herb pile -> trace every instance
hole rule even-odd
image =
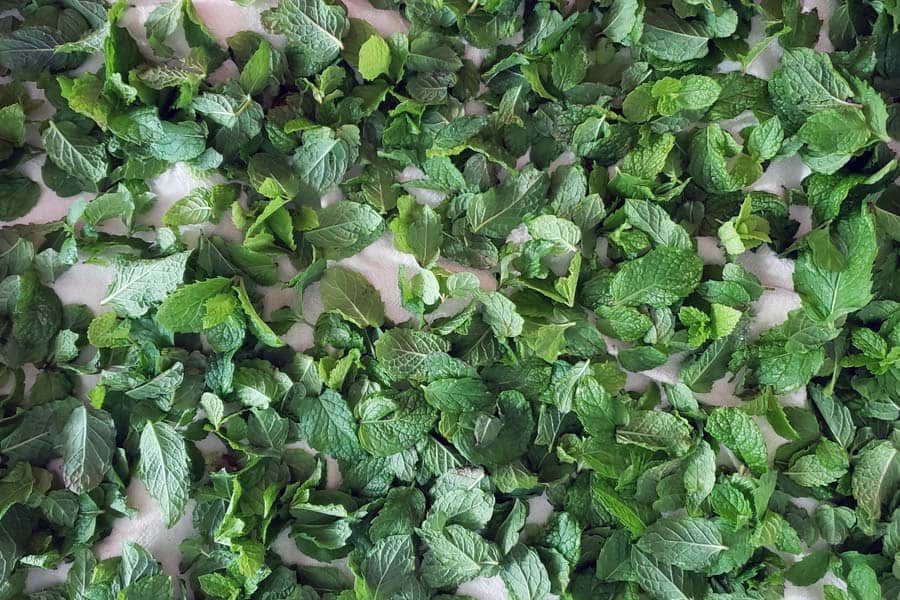
[[[401,11],[410,29],[386,37],[324,0],[282,0],[260,17],[271,37],[244,31],[219,44],[188,0],[161,3],[148,15],[145,52],[122,25],[125,0],[1,0],[0,57],[8,77],[0,88],[0,220],[27,216],[42,192],[25,167],[46,154],[40,177],[60,197],[77,197],[63,221],[0,229],[0,599],[106,599],[413,600],[452,597],[460,583],[498,575],[512,600],[660,599],[755,600],[782,598],[786,583],[808,586],[830,572],[827,600],[900,598],[900,200],[897,163],[888,142],[900,131],[900,5],[892,1],[839,0],[820,40],[820,15],[788,2],[721,0],[555,2],[379,0],[376,7]],[[181,577],[172,579],[140,546],[125,544],[121,558],[97,560],[89,548],[132,513],[125,491],[134,477],[143,481],[169,526],[190,513],[197,533],[182,543]],[[798,307],[762,334],[750,327],[765,286],[741,263],[749,251],[791,259]],[[399,268],[399,295],[410,320],[390,322],[379,292],[363,274],[340,262],[383,238],[412,258]],[[116,273],[98,313],[58,299],[52,283],[81,261],[105,265]],[[148,181],[178,164],[211,180],[150,219],[156,198]],[[752,190],[770,164],[782,162],[812,171],[784,195]],[[28,594],[27,571],[72,562],[65,585]],[[282,531],[309,557],[338,566],[287,566],[272,546]],[[677,380],[626,391],[626,374],[677,364]],[[313,346],[296,351],[282,337],[305,322],[314,330]],[[772,77],[760,80],[746,70],[762,54],[781,54]],[[291,303],[264,315],[262,297],[284,287],[297,292]],[[532,523],[529,501],[542,496],[554,509],[546,522]],[[729,407],[708,404],[713,384],[735,389]],[[320,317],[304,314],[304,296],[325,306]],[[722,255],[704,263],[696,238]],[[808,212],[811,231],[795,219]]]

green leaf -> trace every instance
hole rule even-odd
[[[36,77],[43,69],[49,69],[54,72],[62,71],[76,67],[83,61],[83,55],[56,54],[56,48],[63,43],[64,39],[61,32],[55,28],[32,26],[24,26],[7,33],[0,38],[0,64],[7,69],[16,71],[22,76]]]
[[[802,251],[796,262],[794,277],[795,289],[801,298],[804,309],[809,316],[819,322],[833,323],[838,319],[865,306],[870,301],[872,284],[871,273],[877,249],[874,238],[874,225],[871,217],[866,211],[860,211],[836,223],[836,234],[846,247],[847,267],[841,271],[829,271],[815,264],[811,250]]]
[[[200,588],[203,592],[213,598],[223,598],[225,599],[236,598],[240,592],[240,586],[238,582],[232,578],[219,573],[206,573],[198,577]]]
[[[360,327],[380,327],[384,322],[384,307],[378,291],[360,274],[355,271],[339,266],[332,266],[326,270],[322,278],[320,289],[324,310],[336,312],[346,319]]]
[[[308,75],[318,71],[321,67],[331,63],[338,55],[343,46],[341,39],[350,27],[344,8],[327,4],[320,0],[280,0],[279,5],[262,13],[262,24],[270,31],[285,35],[292,46],[296,46],[300,52],[314,58],[301,75]]]
[[[125,542],[122,547],[122,560],[119,567],[119,570],[122,582],[127,586],[144,577],[151,577],[160,574],[161,570],[160,566],[146,549],[133,542]]]
[[[263,91],[268,86],[273,74],[273,63],[274,51],[271,45],[265,40],[260,40],[259,46],[244,66],[241,72],[239,80],[242,88],[247,94],[255,95]]]
[[[359,418],[359,439],[362,446],[370,453],[377,456],[390,456],[401,452],[413,446],[424,439],[437,419],[437,415],[418,394],[406,393],[393,398],[375,395],[368,397],[355,408]]]
[[[161,598],[170,597],[174,593],[172,579],[169,575],[162,574],[158,574],[142,578],[127,586],[123,591],[125,600],[152,600],[156,598]]]
[[[130,321],[126,320],[119,322],[115,312],[111,311],[102,314],[92,320],[87,332],[88,341],[93,345],[99,348],[105,348],[126,347],[131,344],[130,333]]]
[[[134,317],[142,316],[151,308],[165,299],[182,282],[187,259],[191,255],[189,251],[173,254],[159,259],[136,259],[120,258],[115,262],[116,274],[107,291],[107,295],[99,304],[109,304],[123,316]]]
[[[488,409],[494,402],[483,381],[475,377],[449,377],[431,381],[423,390],[427,402],[440,411],[452,413],[461,413]]]
[[[155,423],[148,421],[143,428],[140,438],[140,458],[137,469],[138,475],[144,483],[151,495],[159,504],[166,526],[171,527],[179,520],[187,503],[191,480],[187,453],[184,440],[169,424],[162,422]]]
[[[803,141],[811,151],[822,154],[852,154],[867,144],[870,134],[862,111],[855,108],[843,108],[826,110],[815,113],[808,118],[798,132],[799,139]]]
[[[526,217],[535,212],[546,202],[546,195],[549,188],[549,180],[545,174],[529,166],[515,176],[511,176],[497,188],[477,195],[472,200],[467,211],[467,221],[472,231],[496,238],[504,237],[513,229],[522,223]]]
[[[810,398],[821,416],[834,440],[846,448],[850,446],[856,430],[851,411],[837,397],[828,394],[818,386],[813,385],[808,388]]]
[[[866,445],[860,452],[853,470],[851,483],[853,495],[857,502],[857,516],[859,525],[864,532],[872,532],[882,513],[883,506],[900,481],[900,451],[892,442],[885,440],[877,440]]]
[[[747,139],[747,147],[750,153],[751,157],[759,161],[769,160],[775,156],[779,151],[784,139],[784,131],[781,122],[777,116],[769,119],[754,127]]]
[[[612,489],[598,477],[593,477],[591,488],[592,495],[600,504],[609,513],[629,531],[632,535],[637,536],[641,535],[646,528],[645,524],[638,513],[634,510],[633,503],[627,502],[623,499]]]
[[[363,570],[369,595],[374,600],[392,598],[410,587],[412,575],[415,569],[415,556],[411,534],[388,536],[378,540],[368,553],[363,564]]]
[[[616,274],[612,281],[611,290],[614,303],[633,307],[640,304],[649,304],[653,306],[667,306],[688,295],[696,288],[700,281],[703,264],[701,259],[692,251],[667,247],[663,246],[652,250],[641,258],[625,263]]]
[[[369,37],[362,45],[359,50],[358,63],[358,68],[362,76],[367,80],[373,80],[379,77],[380,75],[389,73],[391,62],[391,55],[390,48],[383,38],[376,34]]]
[[[315,449],[346,461],[359,460],[364,454],[357,437],[355,420],[345,400],[334,390],[325,390],[318,397],[308,395],[298,401],[295,411],[302,416],[298,422],[299,433]]]
[[[489,325],[495,336],[499,338],[516,337],[520,335],[522,331],[524,320],[517,312],[515,304],[500,292],[480,292],[476,295],[483,307],[484,322]]]
[[[647,234],[655,244],[679,249],[688,250],[694,248],[691,239],[683,227],[673,222],[670,216],[660,206],[645,200],[626,199],[625,213],[631,225]]]
[[[716,193],[724,193],[737,191],[751,184],[762,175],[762,167],[744,155],[740,155],[741,147],[728,132],[724,130],[717,124],[709,124],[691,137],[689,171],[696,183],[709,192]]]
[[[646,15],[641,40],[641,44],[651,56],[661,60],[676,63],[701,58],[707,55],[709,38],[703,26],[697,21],[687,21],[676,18],[674,14],[664,11],[655,11]]]
[[[786,570],[785,575],[788,580],[794,584],[800,586],[809,586],[813,584],[823,577],[828,569],[832,556],[831,552],[827,549],[820,549],[809,554],[799,561],[793,564]]]
[[[542,215],[526,223],[532,239],[550,242],[554,245],[553,254],[573,252],[579,251],[578,245],[581,240],[581,230],[572,222],[553,215]]]
[[[716,557],[726,549],[719,531],[713,523],[703,518],[689,517],[662,517],[646,529],[638,542],[638,547],[645,553],[652,554],[655,560],[689,570],[700,571],[707,569]]]
[[[232,281],[222,276],[182,286],[165,298],[160,305],[157,312],[157,320],[160,325],[175,333],[201,332],[204,328],[203,319],[205,312],[205,302],[211,298],[228,290]]]
[[[614,42],[626,45],[630,45],[635,32],[640,32],[640,19],[644,10],[637,0],[614,0],[608,10],[604,12],[602,25],[604,35]]]
[[[27,215],[37,204],[41,193],[41,187],[29,178],[12,173],[6,172],[0,182],[0,221],[11,221]]]
[[[651,594],[654,598],[672,600],[687,600],[691,598],[685,594],[676,582],[681,578],[681,570],[677,567],[663,563],[654,557],[645,554],[636,548],[632,548],[630,555],[632,569],[641,588]]]
[[[729,362],[736,345],[738,332],[729,336],[715,340],[701,353],[683,365],[679,372],[679,380],[683,382],[692,390],[696,392],[708,392],[714,382],[724,376],[727,371]]]
[[[115,426],[109,414],[103,411],[91,410],[83,406],[75,409],[70,416],[63,431],[62,451],[63,465],[63,481],[67,488],[76,493],[80,494],[91,490],[101,483],[112,464],[113,453],[115,448]]]
[[[246,109],[247,105],[245,100],[221,93],[203,93],[191,101],[191,107],[205,116],[211,121],[230,129],[235,127],[238,123],[241,115]]]
[[[35,483],[33,473],[30,465],[25,462],[20,462],[6,472],[0,480],[0,520],[13,505],[26,502],[31,495]]]
[[[685,420],[667,412],[655,410],[635,411],[631,418],[630,422],[617,428],[616,433],[616,438],[619,443],[636,445],[651,450],[663,450],[676,455],[684,454],[689,449],[691,440],[691,429]]]
[[[175,0],[159,4],[150,14],[144,24],[148,43],[159,56],[170,57],[174,54],[172,48],[165,44],[166,40],[174,34],[181,21],[181,2]]]
[[[380,237],[386,226],[382,217],[369,205],[348,201],[342,201],[317,211],[317,225],[304,233],[306,240],[321,250],[328,259],[336,260],[354,255]]]
[[[847,105],[846,99],[852,92],[848,83],[834,68],[828,55],[808,48],[788,48],[784,52],[779,68],[773,74],[769,84],[769,90],[779,110],[784,106],[792,106],[796,110],[812,113],[823,110]]]
[[[0,140],[7,142],[15,146],[22,146],[25,141],[25,114],[20,104],[16,103],[0,108]]]
[[[354,126],[345,126],[346,131],[342,131],[342,137],[336,137],[332,130],[325,128],[312,129],[304,133],[304,142],[293,155],[293,167],[299,179],[301,193],[309,196],[320,197],[342,179],[347,170],[356,159],[359,142],[359,133]],[[291,2],[304,2],[308,0],[287,0]]]
[[[856,523],[856,517],[853,511],[847,507],[839,506],[835,506],[824,503],[815,508],[814,518],[817,527],[823,538],[828,544],[835,545],[843,543]]]
[[[106,153],[103,146],[94,138],[84,134],[73,123],[50,121],[42,136],[43,144],[49,158],[52,162],[66,173],[77,180],[84,189],[95,192],[99,187],[99,183],[106,177],[109,168]]]
[[[760,474],[768,470],[768,465],[766,445],[759,427],[751,416],[735,408],[729,407],[718,407],[713,410],[707,420],[706,429],[709,434],[736,453],[739,458],[756,474]]]
[[[448,342],[442,338],[427,332],[396,328],[388,331],[377,340],[374,347],[376,359],[389,377],[395,380],[409,379],[414,380],[422,380],[427,377],[426,364],[427,358],[432,354],[438,352],[446,352],[449,348]]]
[[[503,559],[500,569],[500,576],[508,593],[510,600],[540,600],[546,598],[550,594],[551,584],[547,569],[541,561],[536,551],[520,544],[514,547]]]
[[[500,556],[495,546],[484,540],[481,536],[458,525],[449,525],[441,531],[436,531],[426,528],[417,531],[428,547],[422,559],[421,570],[423,580],[433,587],[455,586],[480,576],[493,576],[499,568]]]
[[[255,309],[248,295],[243,279],[240,279],[233,288],[237,295],[240,306],[246,316],[250,331],[254,334],[259,341],[264,344],[271,347],[280,347],[286,344],[272,330]]]
[[[425,267],[429,266],[438,258],[443,235],[442,225],[440,216],[429,206],[416,202],[412,196],[403,196],[398,199],[397,205],[400,215],[389,224],[394,234],[394,244],[400,250],[414,255],[419,264]]]
[[[716,459],[715,454],[708,443],[702,441],[687,455],[683,478],[683,483],[689,510],[696,512],[703,500],[707,498],[713,489],[715,484]]]
[[[790,464],[784,473],[801,486],[810,487],[823,486],[834,482],[848,472],[849,464],[847,453],[840,445],[828,440],[822,440],[816,445],[814,453],[792,457]]]
[[[231,206],[238,198],[238,191],[235,186],[223,185],[215,185],[209,188],[197,188],[171,205],[162,217],[163,224],[172,227],[201,224],[209,222],[218,222],[221,214]]]

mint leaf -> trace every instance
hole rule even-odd
[[[64,121],[58,123],[50,121],[42,136],[44,147],[50,160],[66,173],[78,181],[82,188],[91,191],[98,190],[100,181],[107,175],[108,167],[106,153],[102,145],[95,139],[82,133],[73,124]]]
[[[138,474],[150,493],[158,503],[167,527],[173,526],[180,518],[187,503],[191,480],[184,440],[169,424],[162,422],[153,423],[148,421],[143,428],[140,438],[140,459],[137,469]]]
[[[307,55],[315,58],[303,75],[318,71],[317,67],[326,65],[335,59],[343,47],[342,39],[350,25],[343,8],[326,4],[320,0],[281,0],[278,6],[262,13],[262,22],[268,30],[285,35],[291,44]]]
[[[360,327],[380,327],[384,322],[384,307],[378,292],[361,274],[343,267],[335,266],[326,270],[323,276],[320,290],[322,296],[323,306],[326,311],[333,311]]]
[[[651,554],[659,561],[685,569],[699,571],[707,568],[717,555],[727,549],[716,526],[704,519],[689,517],[663,517],[648,527],[639,540],[638,547],[646,553]]]
[[[768,464],[766,446],[758,426],[749,415],[734,408],[720,407],[713,410],[707,421],[707,431],[716,439],[736,453],[741,460],[755,473],[761,473],[767,470]]]
[[[313,447],[320,451],[329,453],[337,458],[348,461],[358,460],[364,454],[357,438],[355,421],[345,401],[338,393],[331,390],[325,390],[318,397],[308,395],[298,401],[297,409],[303,416],[299,423],[300,434]]]
[[[98,486],[111,466],[115,444],[115,428],[111,417],[106,412],[89,410],[84,407],[79,407],[72,412],[63,431],[62,453],[63,457],[63,479],[67,488],[76,493],[82,493]]]
[[[699,284],[702,268],[702,260],[691,251],[660,246],[641,258],[625,263],[612,280],[611,289],[613,301],[617,304],[632,306],[640,304],[649,304],[655,306],[666,306],[689,294]]]
[[[500,560],[499,554],[495,546],[487,542],[476,533],[457,525],[449,525],[440,532],[425,528],[418,530],[418,534],[428,545],[421,567],[423,578],[429,585],[436,587],[454,586],[480,576],[492,576],[497,572]]]
[[[137,317],[146,313],[149,309],[165,299],[183,279],[186,262],[191,252],[183,252],[157,259],[131,259],[121,258],[116,261],[116,276],[107,291],[107,295],[100,304],[109,304],[124,316]]]
[[[798,258],[794,276],[794,284],[803,301],[804,309],[810,317],[820,322],[833,323],[841,317],[866,305],[871,298],[871,270],[877,249],[873,240],[874,225],[870,216],[864,212],[859,212],[837,222],[837,234],[846,246],[848,261],[846,268],[835,272],[822,268],[814,263],[811,251],[803,252]]]
[[[359,50],[358,62],[360,74],[367,80],[373,80],[379,77],[380,75],[389,73],[391,62],[391,55],[390,48],[383,38],[378,35],[372,35],[363,43]]]

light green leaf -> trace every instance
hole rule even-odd
[[[229,208],[238,197],[238,190],[236,186],[222,185],[215,185],[208,188],[204,187],[196,188],[187,195],[176,201],[168,208],[163,216],[163,224],[171,227],[218,222],[222,213]]]
[[[693,251],[662,246],[652,250],[641,258],[625,263],[616,274],[612,281],[611,290],[614,302],[621,305],[634,306],[641,304],[649,304],[653,306],[667,306],[690,294],[700,282],[703,265],[702,261]]]
[[[686,231],[682,226],[675,223],[662,207],[649,201],[644,200],[626,199],[625,212],[629,222],[636,228],[649,235],[656,244],[680,249],[689,250],[693,248],[692,240]]]
[[[873,220],[867,211],[860,211],[838,222],[836,226],[837,235],[845,244],[848,261],[847,268],[841,271],[828,271],[815,264],[811,250],[802,251],[796,262],[794,277],[795,288],[801,298],[804,309],[811,318],[823,323],[833,323],[838,319],[865,306],[871,299],[872,269],[877,250],[875,241]]]
[[[373,80],[383,74],[388,74],[391,64],[391,55],[390,48],[383,38],[376,34],[369,37],[360,47],[359,54],[358,68],[362,76],[367,80]]]
[[[166,297],[160,305],[157,314],[157,320],[160,325],[175,333],[182,333],[199,332],[203,330],[204,303],[209,299],[226,291],[231,285],[231,280],[224,277],[217,277],[184,285]]]
[[[357,158],[359,141],[359,131],[353,126],[345,126],[341,137],[337,137],[332,130],[325,128],[311,129],[303,135],[303,143],[295,152],[293,158],[293,167],[299,179],[301,194],[316,198],[320,197],[335,185],[340,182],[347,170]],[[289,2],[306,2],[309,0],[285,0]]]
[[[689,596],[684,593],[676,582],[681,578],[681,570],[677,567],[660,562],[653,556],[648,556],[636,548],[631,549],[631,566],[637,579],[637,583],[653,597],[658,600],[690,600]]]
[[[428,546],[422,560],[421,571],[424,581],[434,587],[455,586],[480,576],[491,576],[497,573],[500,561],[499,553],[494,545],[484,540],[481,536],[458,525],[449,525],[442,531],[436,531],[426,528],[418,530],[419,534]]]
[[[443,234],[440,215],[430,206],[416,202],[412,196],[403,196],[398,199],[397,205],[399,212],[399,217],[391,221],[390,226],[394,234],[394,244],[400,250],[414,255],[419,264],[425,267],[429,266],[439,257]]]
[[[376,600],[392,598],[409,588],[411,578],[415,570],[415,557],[412,539],[411,535],[391,535],[378,540],[366,556],[363,568],[370,597]]]
[[[286,344],[271,329],[255,309],[248,295],[243,279],[240,279],[233,288],[237,295],[240,306],[247,318],[248,325],[251,331],[261,343],[271,347],[280,347]]]
[[[396,380],[409,379],[414,380],[422,380],[427,376],[426,361],[431,354],[438,352],[446,352],[449,348],[449,343],[443,338],[426,332],[407,329],[394,328],[388,331],[376,341],[374,349],[376,358],[389,377]]]
[[[390,397],[379,395],[368,396],[356,408],[356,412],[359,416],[359,437],[361,445],[370,453],[377,456],[390,456],[406,450],[425,438],[437,418],[437,414],[422,398],[419,394],[409,392]]]
[[[800,129],[797,135],[807,146],[811,151],[822,154],[852,154],[867,144],[871,134],[861,110],[856,108],[827,109],[816,113],[809,117]]]
[[[309,72],[300,73],[304,75],[314,73],[337,58],[343,46],[341,39],[349,28],[349,22],[344,7],[327,4],[321,0],[280,0],[279,5],[262,13],[262,24],[270,31],[286,35],[289,43],[298,47],[301,52],[314,58],[308,68]]]
[[[254,95],[263,91],[268,85],[272,77],[273,71],[273,48],[266,40],[260,40],[259,46],[244,66],[240,75],[240,82],[241,86],[247,94]]]
[[[103,146],[94,138],[84,134],[73,123],[50,121],[42,136],[44,147],[50,160],[62,170],[77,180],[86,190],[96,191],[101,180],[106,176],[108,169],[107,156]]]
[[[500,576],[506,588],[510,600],[542,600],[550,596],[551,584],[547,569],[538,556],[537,552],[529,547],[519,544],[512,549],[503,559],[500,569]]]
[[[756,474],[760,474],[768,470],[768,465],[766,445],[759,427],[751,416],[736,408],[730,407],[718,407],[712,411],[707,421],[706,429],[709,434],[736,453],[741,460]]]
[[[342,201],[317,211],[317,225],[304,233],[305,239],[321,250],[328,259],[336,260],[352,256],[376,240],[384,232],[385,224],[381,216],[369,205],[350,201]]]
[[[116,262],[116,276],[107,291],[107,295],[99,304],[111,304],[122,316],[135,317],[141,316],[158,303],[164,300],[182,282],[187,259],[190,255],[190,250],[155,259],[139,259],[119,258]]]
[[[315,449],[345,461],[356,461],[365,455],[357,437],[355,420],[345,400],[335,391],[326,389],[319,396],[309,395],[298,401],[296,411],[304,417],[297,423],[300,435]]]
[[[654,557],[658,561],[680,567],[688,570],[701,571],[708,568],[717,555],[728,548],[723,544],[721,535],[715,525],[704,517],[662,517],[647,528],[638,542],[638,548]]]
[[[169,424],[162,422],[155,423],[148,421],[144,427],[140,437],[140,458],[137,469],[138,474],[150,493],[159,504],[166,526],[172,527],[181,516],[187,503],[191,480],[187,453],[184,440]]]

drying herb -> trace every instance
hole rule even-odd
[[[449,598],[475,577],[497,577],[512,599],[775,600],[789,583],[807,587],[830,573],[828,600],[900,599],[900,193],[891,141],[900,131],[900,15],[894,2],[839,0],[826,22],[797,2],[723,0],[551,2],[378,0],[376,8],[402,12],[409,29],[385,36],[336,1],[284,0],[261,12],[261,29],[217,41],[189,0],[160,2],[145,20],[146,45],[124,27],[125,0],[1,0],[0,58],[0,221],[27,218],[45,187],[74,202],[63,220],[0,230],[0,599],[412,600]],[[182,543],[180,574],[166,574],[146,550],[127,542],[118,558],[96,560],[90,548],[129,515],[128,485],[142,480],[168,526],[191,517],[195,532]],[[767,294],[747,253],[792,260],[797,307],[768,329],[753,326],[757,302]],[[88,262],[111,272],[99,311],[59,300],[53,282]],[[405,253],[395,288],[344,261],[375,244]],[[161,207],[151,181],[175,166],[210,182]],[[760,178],[774,164],[807,174],[795,190],[759,191]],[[65,585],[27,593],[27,572],[71,563]],[[678,376],[627,387],[626,376],[665,365]],[[292,543],[318,566],[288,566],[279,551]],[[750,74],[762,54],[781,55],[770,78]],[[313,332],[308,348],[287,344],[291,329]],[[553,509],[543,522],[528,518],[538,497]],[[712,406],[709,391],[733,389],[729,406]]]

